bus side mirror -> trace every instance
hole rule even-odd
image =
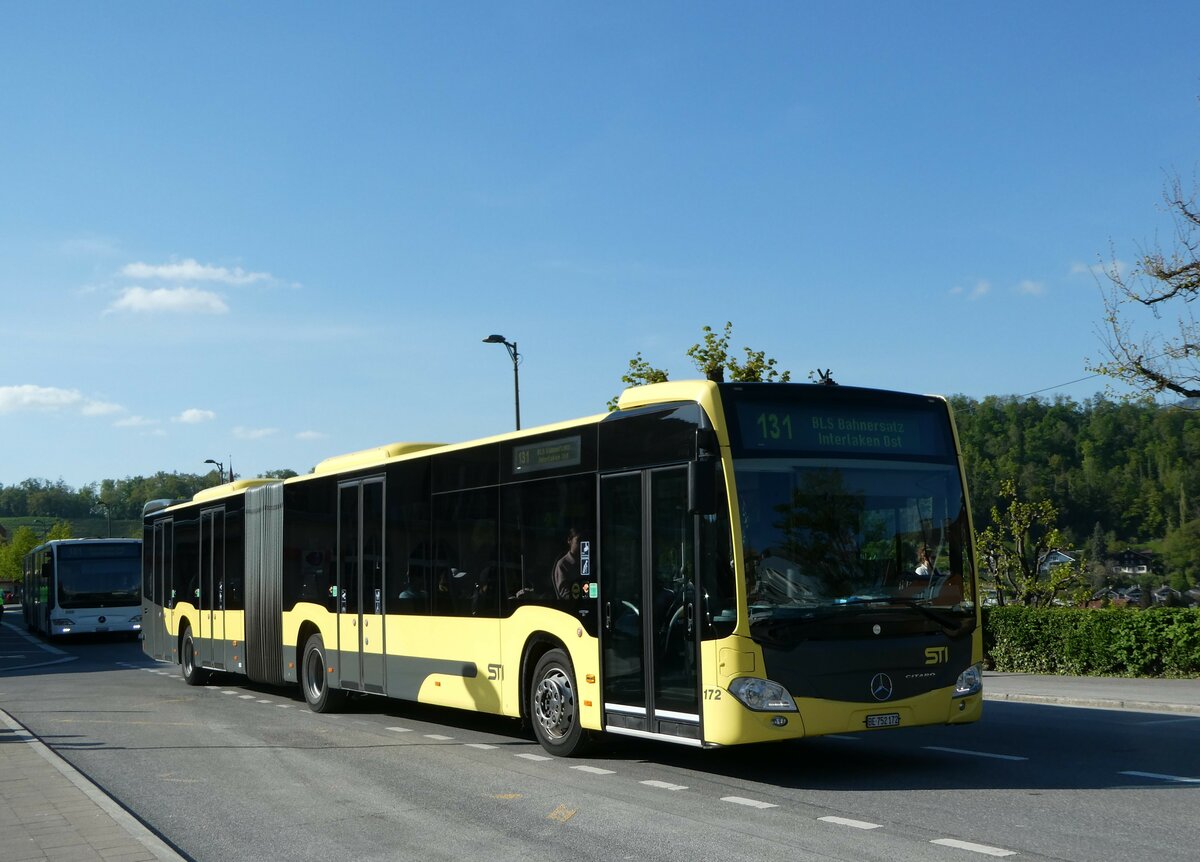
[[[695,515],[715,515],[717,507],[716,485],[718,476],[717,469],[718,461],[714,460],[690,461],[688,467],[688,513]]]

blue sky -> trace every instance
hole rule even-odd
[[[0,4],[0,484],[37,476],[74,485],[159,471],[203,472],[206,457],[228,462],[243,476],[285,466],[303,472],[326,456],[399,440],[462,440],[511,429],[513,368],[503,347],[480,342],[495,331],[520,344],[522,424],[529,426],[601,412],[635,352],[679,377],[696,376],[684,354],[704,326],[734,322],[734,345],[763,349],[799,380],[819,366],[846,384],[965,395],[1024,394],[1085,377],[1085,359],[1098,357],[1101,297],[1090,267],[1111,256],[1128,263],[1143,244],[1170,237],[1160,195],[1170,173],[1195,176],[1200,135],[1200,5],[1191,3],[499,4]],[[1047,392],[1085,399],[1106,385],[1092,378]]]

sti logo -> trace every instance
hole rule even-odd
[[[945,664],[948,660],[948,647],[944,646],[937,646],[935,647],[929,647],[925,649],[925,665]]]

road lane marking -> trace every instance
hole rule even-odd
[[[608,775],[615,774],[615,771],[586,765],[569,767],[569,768],[579,771],[597,775]]]
[[[734,796],[722,797],[721,801],[729,802],[735,804],[762,809],[766,809],[778,807],[777,805],[757,800]]]
[[[387,727],[386,729],[393,732],[401,733],[408,732],[412,732],[412,729],[404,727],[394,726],[392,727]]]
[[[1123,771],[1118,774],[1134,777],[1147,778],[1179,783],[1196,784],[1200,784],[1200,778],[1187,777],[1136,771]]]
[[[978,853],[995,857],[1004,857],[1016,855],[1015,851],[1011,851],[985,845],[962,841],[955,839],[933,839],[931,843],[943,846],[951,847]]]
[[[223,691],[219,692],[225,695],[234,695],[238,693],[236,691],[228,690],[221,690]]]
[[[640,782],[641,784],[660,789],[675,791],[688,790],[687,786],[675,784],[658,780],[645,780]]]
[[[870,830],[882,828],[882,825],[868,822],[833,816],[818,817],[818,819],[823,822],[850,827],[863,830]]]
[[[464,746],[482,750],[494,750],[499,746],[483,743],[468,743]]]
[[[935,746],[924,746],[923,749],[943,752],[1010,761],[1027,761],[1028,757],[999,754],[954,748]]]
[[[444,735],[436,734],[424,734],[425,738],[437,741],[449,741],[453,740],[453,737]]]
[[[534,754],[526,753],[521,753],[514,756],[520,758],[538,762],[551,760],[551,757]]]
[[[239,698],[242,699],[251,700],[255,699],[254,695],[244,694],[243,695],[239,695]]]

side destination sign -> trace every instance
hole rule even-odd
[[[514,474],[523,474],[566,467],[577,466],[581,463],[581,438],[578,435],[514,447],[512,453]]]
[[[942,456],[951,451],[943,412],[932,408],[927,409],[885,406],[875,409],[868,406],[833,404],[792,404],[775,402],[747,401],[737,404],[737,416],[742,445],[746,451],[779,450],[814,452]]]

